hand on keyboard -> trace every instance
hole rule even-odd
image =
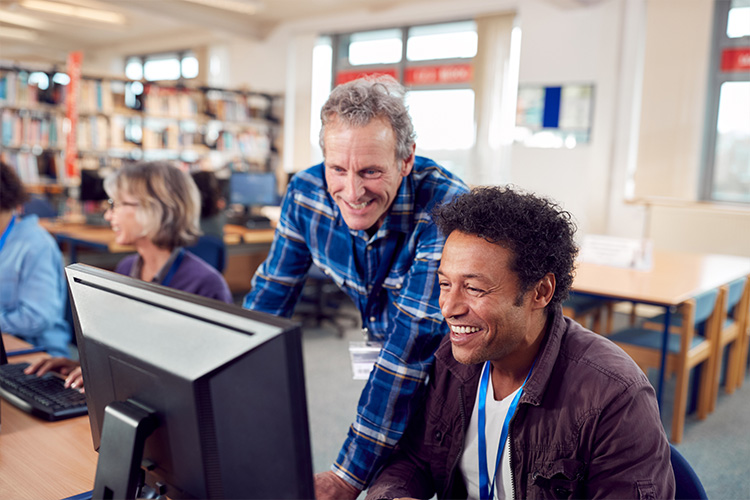
[[[85,395],[78,390],[69,387],[65,388],[63,378],[48,372],[41,376],[25,373],[25,369],[29,367],[29,363],[0,364],[0,395],[9,402],[21,409],[47,420],[53,421],[87,414]]]
[[[80,389],[81,392],[85,392],[84,383],[80,366],[80,363],[70,359],[62,357],[52,357],[38,360],[25,369],[23,373],[30,374],[35,374],[42,377],[46,372],[55,371],[67,376],[65,380],[64,387],[69,388]]]

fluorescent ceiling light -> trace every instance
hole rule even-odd
[[[0,27],[0,38],[8,38],[17,40],[30,41],[35,41],[38,37],[37,33],[26,29],[5,27]]]
[[[256,0],[182,0],[189,2],[209,6],[215,8],[236,12],[248,15],[254,15],[263,8],[263,2]]]
[[[48,29],[50,25],[46,22],[29,16],[12,12],[3,9],[0,13],[0,19],[3,23],[12,24],[34,29],[43,30]]]
[[[112,24],[126,24],[126,19],[124,15],[116,12],[95,9],[73,5],[53,2],[45,0],[22,0],[21,6],[25,8],[53,14],[56,14]]]

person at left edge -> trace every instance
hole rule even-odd
[[[123,166],[105,179],[105,189],[110,198],[110,206],[105,215],[115,233],[115,241],[121,245],[135,246],[137,254],[123,258],[116,267],[116,272],[176,289],[233,304],[229,287],[221,274],[207,263],[183,247],[195,241],[200,234],[199,221],[201,203],[198,189],[191,176],[170,163],[162,162],[144,162]],[[41,360],[27,368],[26,373],[36,373],[42,375],[51,369],[67,375],[66,384],[76,388],[83,388],[84,381],[77,363],[71,360],[56,357],[45,360]]]
[[[20,216],[19,208],[28,197],[22,183],[13,168],[4,163],[0,163],[0,330],[13,335],[42,348],[52,356],[70,356],[68,345],[72,338],[70,327],[65,318],[65,309],[67,297],[67,287],[64,276],[62,254],[53,237],[38,224],[38,217],[34,215]]]
[[[404,88],[392,78],[359,79],[334,88],[322,110],[321,144],[325,161],[295,175],[282,202],[281,216],[269,255],[254,275],[251,292],[245,298],[244,307],[287,317],[293,312],[311,264],[318,266],[357,304],[370,339],[383,342],[380,353],[362,393],[355,420],[332,468],[315,476],[315,491],[317,500],[354,498],[364,489],[401,436],[419,398],[414,397],[423,387],[434,353],[447,329],[438,307],[439,287],[435,276],[444,241],[429,217],[432,208],[468,190],[463,182],[431,160],[415,156],[415,133],[404,102]]]

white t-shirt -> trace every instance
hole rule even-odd
[[[518,389],[500,401],[495,401],[491,375],[490,375],[486,398],[485,411],[486,432],[487,468],[491,482],[495,467],[499,442],[503,424],[509,408],[515,396],[521,388]],[[460,462],[460,468],[468,491],[468,500],[480,500],[478,457],[478,412],[480,391],[478,391],[465,440],[463,453]],[[510,466],[509,437],[505,444],[499,469],[495,478],[495,498],[499,500],[513,497]]]

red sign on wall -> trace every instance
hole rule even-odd
[[[449,65],[438,65],[410,67],[406,69],[404,81],[408,85],[423,85],[442,84],[465,83],[471,82],[473,78],[473,66],[470,64],[451,64]]]
[[[350,71],[341,71],[337,73],[335,85],[339,85],[345,83],[368,76],[384,75],[391,76],[395,79],[397,79],[397,72],[395,68],[386,69],[357,71],[358,70]]]
[[[726,72],[743,71],[750,71],[750,47],[745,47],[743,48],[730,48],[722,50],[720,70]]]
[[[70,126],[66,141],[65,164],[65,174],[67,178],[74,178],[79,176],[77,165],[77,141],[76,136],[77,132],[78,112],[78,99],[81,75],[82,52],[76,51],[69,53],[67,63],[67,73],[70,79],[66,99],[66,117]]]

